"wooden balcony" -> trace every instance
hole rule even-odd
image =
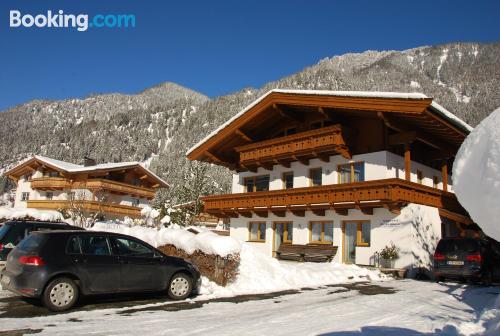
[[[153,189],[146,188],[109,180],[101,179],[93,179],[85,181],[85,188],[92,190],[105,190],[121,194],[126,194],[133,195],[144,198],[150,199],[154,198],[155,192]]]
[[[141,209],[137,207],[115,204],[94,201],[82,200],[71,201],[65,200],[27,200],[27,207],[31,208],[47,210],[62,210],[74,207],[80,208],[86,211],[93,212],[99,211],[104,213],[132,217],[140,217],[140,213]]]
[[[347,158],[351,158],[347,145],[345,137],[346,134],[341,125],[331,126],[299,133],[278,138],[253,143],[235,148],[240,156],[240,166],[250,168],[270,164],[283,163],[287,164],[293,161],[303,161],[315,158],[320,158],[325,160],[329,155],[340,154]]]
[[[84,181],[74,181],[65,178],[51,177],[43,177],[41,178],[36,178],[31,180],[31,185],[32,189],[45,190],[82,189],[87,189],[92,191],[103,190],[119,194],[132,195],[137,197],[150,199],[154,198],[155,192],[153,189],[141,187],[115,181],[103,179],[91,179]]]
[[[401,179],[394,178],[345,184],[339,184],[269,191],[207,196],[202,199],[204,203],[204,211],[222,217],[236,217],[240,215],[247,217],[251,217],[253,213],[266,218],[269,211],[279,216],[285,216],[286,211],[290,211],[296,215],[303,216],[306,209],[323,216],[325,210],[334,210],[341,215],[347,215],[348,209],[358,209],[367,214],[372,214],[374,208],[383,207],[395,213],[399,213],[400,208],[409,203],[413,203],[430,206],[461,214],[466,213],[458,202],[454,194]]]
[[[72,185],[71,180],[65,178],[55,177],[43,177],[31,179],[31,188],[39,190],[54,190],[71,189]]]

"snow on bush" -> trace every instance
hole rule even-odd
[[[236,254],[240,252],[241,248],[241,244],[233,238],[226,236],[221,236],[209,231],[203,232],[196,234],[190,232],[183,229],[163,228],[161,229],[149,228],[141,226],[135,226],[129,227],[124,225],[111,222],[97,222],[91,230],[112,232],[126,234],[140,239],[147,242],[154,247],[170,244],[191,254],[197,249],[207,254],[213,254],[225,257],[231,254]]]
[[[65,221],[61,213],[57,211],[53,210],[42,210],[23,208],[0,208],[0,221],[6,220],[23,219],[30,219],[44,221]]]
[[[354,265],[339,264],[334,262],[326,263],[313,263],[283,262],[264,254],[249,243],[243,243],[240,255],[240,264],[238,278],[226,287],[219,286],[205,278],[202,279],[202,287],[200,293],[203,299],[262,293],[321,286],[334,284],[372,280],[383,280],[388,278],[377,270],[371,270]]]
[[[459,201],[469,213],[472,218],[482,229],[487,235],[500,241],[500,226],[498,222],[500,215],[500,107],[486,118],[471,132],[462,145],[458,152],[454,162],[453,171],[454,190]]]

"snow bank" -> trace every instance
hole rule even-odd
[[[453,172],[454,190],[459,201],[469,213],[472,218],[482,229],[487,235],[500,241],[500,226],[498,222],[500,214],[500,107],[486,118],[471,132],[462,145],[454,161]]]
[[[183,229],[179,229],[163,228],[159,230],[154,228],[150,228],[141,226],[135,226],[129,227],[121,224],[105,222],[97,222],[91,230],[112,232],[125,234],[136,237],[146,242],[155,247],[170,244],[191,254],[197,249],[207,254],[212,254],[224,257],[233,254],[239,253],[241,249],[241,244],[233,238],[226,236],[221,236],[209,231],[203,232],[196,234],[190,232]]]
[[[23,208],[0,208],[0,220],[26,219],[27,218],[44,221],[64,221],[64,218],[60,212],[53,210],[42,210]]]
[[[206,299],[239,295],[254,294],[321,286],[341,283],[389,279],[377,270],[371,270],[354,265],[348,265],[336,263],[304,263],[279,261],[261,252],[248,243],[243,243],[240,255],[240,264],[238,277],[234,282],[225,287],[219,286],[205,278],[202,279],[202,287],[200,293],[202,299]]]

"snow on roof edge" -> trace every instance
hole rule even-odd
[[[471,132],[474,128],[461,119],[454,114],[450,112],[442,106],[434,101],[431,103],[431,107],[432,107],[444,117],[451,121],[457,125],[462,127],[468,131]]]
[[[162,182],[162,183],[168,187],[171,186],[164,180],[147,168],[141,163],[136,161],[115,163],[109,163],[99,164],[92,166],[87,166],[79,165],[43,156],[39,155],[34,155],[34,158],[38,159],[56,167],[71,173],[89,171],[93,171],[101,169],[109,169],[123,167],[140,166],[144,169],[155,178]],[[31,158],[24,161],[17,165],[19,165],[31,159]]]
[[[341,91],[319,90],[280,89],[274,89],[267,92],[255,100],[208,135],[193,146],[186,152],[186,157],[190,154],[204,143],[220,132],[223,129],[256,105],[273,92],[281,93],[298,94],[321,95],[352,97],[385,98],[412,99],[425,99],[429,97],[422,93],[414,92],[411,93],[397,92],[365,91]],[[431,105],[443,116],[470,131],[472,127],[438,104],[433,101]]]

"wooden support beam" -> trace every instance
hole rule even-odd
[[[411,161],[410,144],[406,143],[408,144],[405,144],[405,151],[404,155],[405,167],[405,179],[408,181],[412,180],[411,179]]]
[[[138,178],[141,180],[143,180],[147,178],[149,176],[146,174],[144,175],[143,175],[140,177]]]
[[[255,214],[260,217],[265,218],[269,217],[268,216],[268,211],[266,210],[260,211],[262,210],[254,210]]]
[[[318,154],[317,156],[320,160],[321,161],[327,163],[331,162],[330,161],[330,156],[325,154]]]
[[[240,129],[236,129],[235,132],[235,134],[239,136],[244,140],[248,142],[253,142],[252,138],[245,133]]]
[[[238,211],[238,214],[242,216],[247,218],[251,218],[252,216],[252,212],[250,211]]]
[[[281,109],[277,104],[273,104],[273,108],[277,113],[278,111],[279,115],[283,117],[296,122],[299,123],[303,122],[303,118],[295,114],[291,113],[288,111]]]
[[[398,203],[384,203],[383,206],[385,208],[391,212],[391,213],[396,214],[400,214],[400,212],[402,205]]]
[[[271,210],[271,211],[275,216],[280,217],[285,217],[286,215],[286,210]]]
[[[292,158],[297,161],[298,161],[304,165],[308,166],[310,161],[309,159],[302,157],[293,155]]]
[[[257,163],[262,167],[266,169],[267,170],[272,171],[273,169],[273,165],[272,163],[264,162],[266,163],[262,162]]]
[[[291,168],[291,163],[286,161],[280,160],[277,161],[278,163],[279,164],[285,168]]]
[[[373,207],[360,207],[361,212],[366,215],[373,215]]]
[[[330,116],[325,111],[322,107],[318,107],[318,113],[322,115],[325,120],[331,119],[330,118]]]
[[[334,211],[339,215],[343,216],[347,216],[348,214],[348,209],[346,208],[334,208]]]
[[[205,155],[211,159],[214,163],[218,163],[221,164],[225,162],[217,156],[209,151],[205,151]]]
[[[447,192],[448,190],[448,164],[446,160],[445,159],[442,163],[441,168],[442,175],[443,191]]]
[[[292,214],[298,217],[305,217],[305,210],[289,210],[293,213]]]
[[[223,211],[224,217],[237,218],[238,218],[238,213],[233,211]]]
[[[410,131],[408,132],[402,132],[391,135],[388,136],[388,144],[392,146],[395,145],[402,145],[412,143],[416,140],[417,136],[417,135],[416,131]]]
[[[312,208],[311,210],[314,215],[319,216],[325,216],[325,209],[316,209]]]

